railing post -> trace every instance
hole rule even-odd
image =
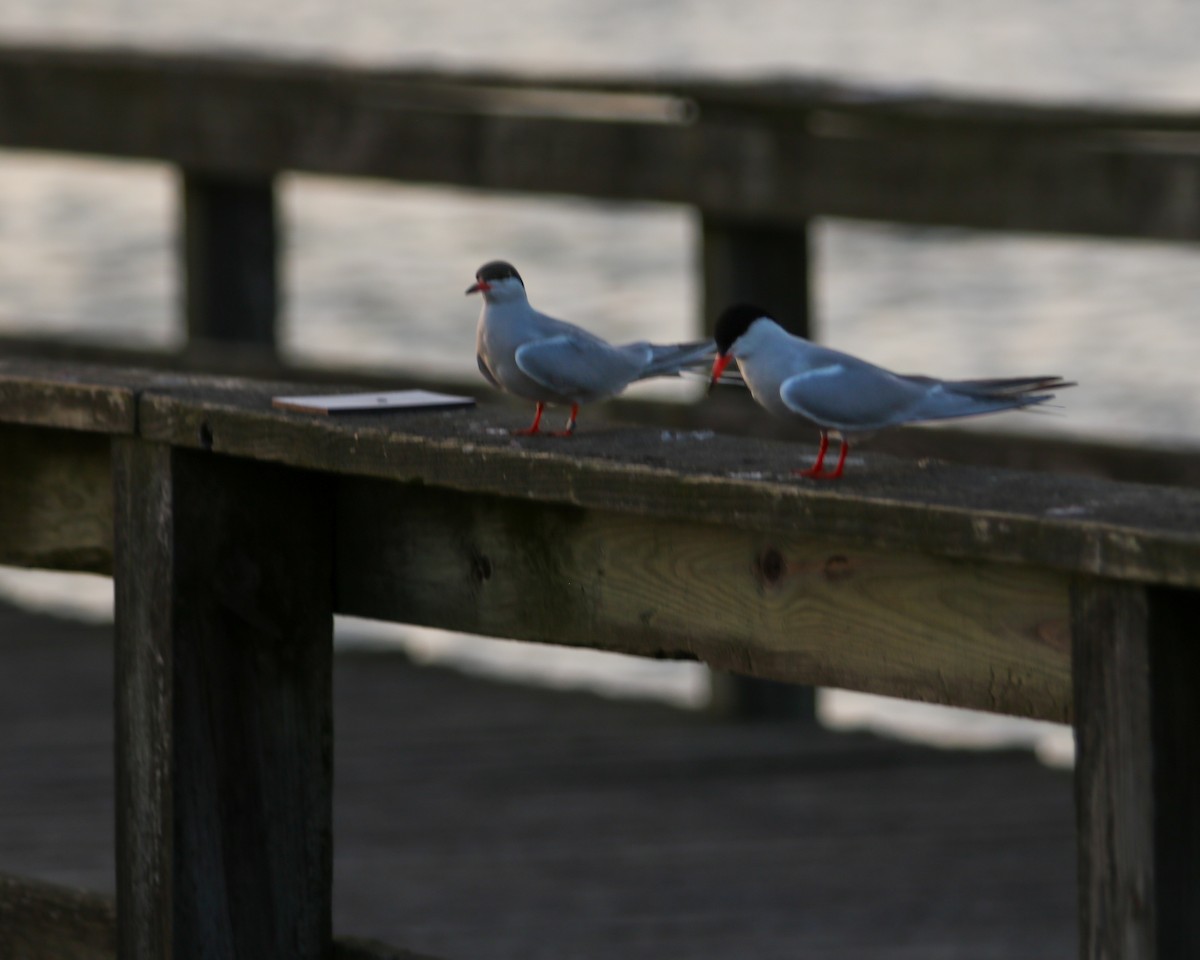
[[[809,337],[813,324],[810,296],[810,247],[807,226],[774,226],[701,212],[701,265],[703,280],[703,330],[710,332],[721,309],[737,301],[752,302],[770,311],[792,333]],[[750,719],[781,719],[815,722],[815,690],[746,676],[713,673],[710,682],[713,707],[717,713]],[[749,409],[752,402],[745,396],[749,415],[761,415]]]
[[[1075,772],[1080,896],[1080,955],[1087,960],[1173,960],[1200,956],[1200,694],[1200,593],[1081,578],[1072,589],[1073,674],[1077,755]]]
[[[720,310],[734,302],[748,301],[771,311],[790,332],[808,337],[813,327],[810,293],[810,246],[807,226],[774,226],[752,221],[743,221],[704,212],[701,216],[702,243],[701,262],[703,277],[703,328],[710,331]]]
[[[116,740],[118,943],[122,960],[240,957],[328,960],[331,934],[332,516],[326,482],[320,476],[129,439],[114,440],[116,631]]]
[[[183,255],[186,326],[189,342],[212,341],[273,349],[276,342],[276,323],[279,303],[277,258],[278,236],[275,193],[272,178],[252,179],[229,177],[184,170],[182,174]]]

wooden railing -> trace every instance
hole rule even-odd
[[[1187,241],[1200,240],[1200,114],[1012,103],[925,96],[806,80],[720,82],[685,76],[599,77],[368,68],[226,56],[0,46],[0,147],[73,152],[168,162],[181,171],[188,329],[192,337],[272,343],[277,285],[274,177],[292,171],[507,191],[685,204],[700,212],[705,318],[734,299],[763,301],[801,330],[809,321],[807,222],[817,215],[1003,230]]]
[[[686,657],[770,679],[836,686],[1075,724],[1083,957],[1184,957],[1200,948],[1200,795],[1198,619],[1200,615],[1200,492],[873,458],[837,487],[794,481],[794,451],[786,445],[725,437],[677,438],[666,457],[658,429],[582,433],[568,445],[510,439],[494,415],[472,412],[327,418],[276,411],[269,398],[284,387],[249,381],[0,360],[0,563],[110,573],[116,578],[118,939],[122,957],[190,957],[206,943],[231,956],[324,958],[330,949],[331,647],[334,612],[650,656]],[[219,853],[232,844],[240,851],[236,871]]]

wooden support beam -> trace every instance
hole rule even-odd
[[[809,291],[809,240],[806,224],[779,226],[702,213],[701,230],[700,273],[703,279],[702,331],[710,334],[721,310],[734,302],[752,302],[770,311],[789,332],[810,337],[813,319]],[[717,713],[748,719],[816,721],[816,697],[813,688],[742,675],[716,672],[710,675],[711,702]],[[747,394],[739,397],[748,408],[753,403]]]
[[[0,456],[4,469],[0,471],[0,563],[16,566],[99,573],[111,573],[112,531],[112,500],[109,438],[98,434],[19,426],[0,425]]]
[[[332,519],[323,479],[279,468],[119,438],[114,444],[116,594],[117,854],[120,956],[126,960],[231,956],[324,960],[330,952],[331,796]]]
[[[701,217],[701,274],[703,278],[703,329],[710,332],[720,311],[734,302],[748,301],[771,311],[785,328],[800,336],[810,337],[814,320],[810,297],[810,250],[807,223],[781,226],[704,213]]]
[[[1200,592],[1081,578],[1072,589],[1073,669],[1077,748],[1076,779],[1079,855],[1081,957],[1085,960],[1174,960],[1200,956],[1200,728],[1200,644],[1196,643],[1200,611]]]
[[[495,496],[470,495],[413,484],[344,478],[339,482],[336,604],[338,612],[486,635],[616,651],[658,658],[695,658],[719,669],[791,683],[828,685],[1065,722],[1070,719],[1066,578],[1047,571],[982,565],[900,552],[885,552],[792,529],[772,531],[632,515]]]
[[[237,177],[185,169],[182,175],[183,257],[186,324],[189,340],[216,341],[273,348],[276,341],[276,323],[279,304],[277,218],[274,186],[271,177]]]

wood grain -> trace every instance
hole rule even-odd
[[[143,958],[235,956],[325,958],[330,942],[332,549],[329,499],[320,477],[122,439],[115,445],[117,646],[117,826],[121,956]]]
[[[715,667],[784,681],[835,686],[1067,722],[1071,716],[1065,578],[1049,573],[873,550],[781,530],[772,534],[704,524],[679,524],[570,507],[532,506],[521,501],[362,481],[345,481],[338,498],[337,606],[342,612],[497,636],[615,650],[645,656],[698,658]]]
[[[1200,593],[1081,579],[1072,588],[1073,645],[1077,751],[1076,786],[1081,903],[1080,930],[1083,957],[1167,958],[1196,956],[1200,948],[1200,759],[1194,746],[1200,730],[1200,710],[1195,693],[1200,680],[1200,649],[1195,642],[1200,606]]]
[[[107,437],[93,433],[75,432],[20,426],[0,425],[0,563],[16,566],[99,573],[111,573],[113,507],[110,480],[110,443]]]
[[[1075,780],[1079,853],[1081,958],[1143,960],[1159,956],[1155,949],[1154,883],[1153,764],[1149,649],[1145,589],[1137,585],[1081,580],[1072,589],[1073,664],[1077,754]]]

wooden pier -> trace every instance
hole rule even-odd
[[[123,957],[233,955],[327,957],[333,944],[333,612],[342,612],[500,636],[698,660],[774,680],[832,685],[1076,724],[1079,752],[1075,780],[1082,955],[1183,958],[1200,938],[1194,900],[1200,890],[1200,762],[1190,746],[1196,728],[1200,657],[1190,640],[1200,608],[1200,494],[1193,491],[873,458],[837,487],[795,481],[795,446],[720,436],[662,446],[660,430],[587,430],[566,444],[507,436],[510,420],[487,411],[327,418],[275,411],[269,401],[287,386],[217,378],[0,362],[0,563],[113,573],[117,598],[115,696],[118,944]],[[462,816],[487,821],[492,812],[465,789]],[[902,903],[909,882],[888,873]]]
[[[511,441],[494,413],[315,419],[271,409],[278,384],[165,370],[229,343],[271,361],[280,274],[275,180],[287,171],[686,206],[696,210],[704,319],[729,300],[752,297],[810,333],[808,223],[817,216],[1187,242],[1199,240],[1200,116],[916,97],[818,82],[716,83],[689,77],[591,78],[377,70],[232,57],[0,47],[0,146],[166,162],[179,172],[188,355],[154,360],[155,371],[50,360],[0,359],[0,563],[114,575],[117,599],[113,782],[117,906],[14,879],[0,885],[4,936],[69,956],[46,928],[110,936],[122,958],[386,956],[386,951],[334,941],[334,811],[333,612],[658,657],[686,657],[769,681],[840,686],[1075,724],[1080,755],[1074,779],[1081,957],[1189,958],[1200,954],[1199,702],[1200,495],[1191,490],[875,456],[837,487],[793,480],[794,445],[722,436],[662,444],[659,430],[594,427],[567,444]],[[842,820],[814,862],[858,864],[861,872],[833,890],[828,927],[787,927],[796,889],[817,896],[815,875],[799,873],[813,836],[779,828],[766,848],[735,828],[771,801],[718,770],[816,795],[809,763],[828,781],[861,740],[779,742],[780,733],[706,726],[693,744],[662,711],[630,723],[614,711],[588,720],[613,738],[578,736],[596,758],[598,780],[556,781],[537,801],[548,816],[566,791],[592,814],[528,870],[557,918],[570,889],[584,889],[598,916],[634,917],[659,884],[675,882],[694,912],[675,921],[739,955],[760,934],[741,919],[767,899],[793,948],[835,948],[870,930],[883,957],[899,957],[906,924],[956,892],[915,890],[900,861],[855,860],[862,819]],[[520,778],[485,767],[513,792],[485,792],[475,764],[414,824],[399,822],[404,880],[446,870],[438,898],[411,915],[449,918],[429,946],[486,955],[559,956],[579,928],[605,944],[640,944],[638,927],[558,926],[527,947],[527,917],[511,899],[474,944],[447,933],[479,893],[479,841],[503,864],[522,821],[494,819],[493,804],[520,808]],[[858,787],[917,798],[966,789],[961,821],[943,806],[937,816],[999,856],[1020,856],[1026,889],[1056,874],[1008,820],[976,821],[972,782],[1002,811],[1059,777],[954,761],[913,750],[911,795],[866,745]],[[1194,456],[1144,468],[1136,451],[991,440],[964,457],[1195,484]],[[711,821],[691,820],[686,803],[707,787],[737,797],[723,822],[762,859],[762,877],[700,866],[697,845],[728,856]],[[656,784],[623,801],[639,837],[628,856],[589,861],[568,841],[577,828],[605,837],[605,814],[634,772]],[[915,939],[910,956],[958,955],[958,945],[1023,934],[981,906],[978,939]],[[425,713],[384,741],[435,767]],[[451,853],[423,845],[426,829],[460,843]],[[655,858],[693,866],[693,873],[655,873]],[[1047,921],[1045,946],[1056,954],[1069,942]],[[526,726],[515,739],[537,767]],[[407,766],[398,786],[424,790]],[[915,782],[936,766],[946,782]]]

